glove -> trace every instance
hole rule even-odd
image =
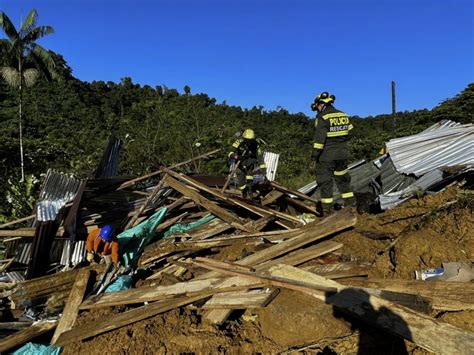
[[[86,258],[86,260],[90,263],[94,261],[94,254],[92,252],[88,252]]]
[[[112,258],[110,254],[108,255],[104,255],[103,258],[105,262],[106,265],[110,265],[108,264],[112,263]]]

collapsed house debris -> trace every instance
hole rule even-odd
[[[466,124],[462,125],[452,121],[441,121],[418,134],[390,140],[386,145],[388,153],[370,162],[360,161],[348,167],[355,193],[366,200],[363,209],[367,211],[380,209],[385,210],[392,208],[412,197],[429,191],[438,191],[453,181],[461,181],[470,175],[471,181],[474,174],[474,124]],[[314,197],[319,198],[319,192],[315,181],[299,190],[309,193],[313,192]],[[335,191],[335,198],[339,192]]]
[[[134,351],[222,351],[233,348],[245,351],[281,351],[295,349],[321,349],[322,344],[328,344],[362,332],[364,328],[351,329],[346,322],[360,322],[410,344],[432,352],[469,354],[474,346],[473,331],[439,319],[436,312],[474,312],[474,285],[470,283],[407,280],[399,277],[388,279],[376,268],[400,255],[395,253],[387,256],[386,250],[398,248],[408,229],[405,221],[428,213],[397,218],[387,213],[390,223],[401,223],[399,234],[390,234],[384,220],[375,228],[371,217],[362,216],[350,209],[343,209],[324,219],[320,219],[315,204],[318,200],[317,192],[309,197],[316,184],[294,191],[274,181],[278,160],[278,155],[266,154],[272,162],[268,184],[257,201],[243,199],[232,186],[223,192],[225,178],[178,173],[178,168],[198,159],[204,159],[216,154],[217,150],[137,178],[116,176],[121,141],[111,139],[96,171],[86,180],[81,181],[49,170],[37,204],[31,216],[0,226],[0,234],[7,246],[6,261],[1,268],[0,286],[2,293],[0,352],[10,351],[34,339],[62,348],[66,354],[87,351],[87,344],[99,339],[122,346],[118,339],[123,336],[132,342],[135,330],[141,340],[146,332],[165,334],[173,323],[192,339],[187,342],[180,338],[157,344],[141,342]],[[384,209],[394,207],[418,191],[413,184],[426,190],[463,180],[473,171],[472,155],[453,160],[443,158],[441,164],[408,168],[397,141],[387,143],[392,155],[368,163],[358,162],[350,167],[356,191],[373,194]],[[294,302],[316,302],[317,322],[332,328],[331,340],[325,337],[311,346],[314,336],[290,342],[262,335],[252,343],[249,338],[266,331],[263,324],[293,333],[289,324],[275,324],[287,305],[278,303],[288,297]],[[85,242],[88,232],[107,223],[115,227],[121,255],[120,265],[85,264]],[[470,134],[446,133],[460,126],[448,122],[429,129],[410,142],[424,142],[435,137],[472,140],[473,127],[463,127]],[[371,263],[356,257],[358,244],[364,249],[369,241],[378,247]],[[239,341],[237,345],[229,343],[229,329],[240,326]],[[419,146],[401,142],[401,146],[421,153]],[[399,192],[397,199],[384,202],[384,196]],[[443,167],[460,164],[462,168],[446,171]],[[449,141],[441,156],[449,157],[447,150],[454,143]],[[17,224],[26,221],[29,227],[12,229]],[[315,326],[298,322],[301,328]]]

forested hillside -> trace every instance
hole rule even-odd
[[[180,91],[162,86],[153,87],[134,84],[131,78],[123,78],[120,83],[106,82],[83,82],[73,77],[70,68],[63,62],[62,80],[57,82],[41,81],[24,93],[24,129],[25,173],[37,178],[49,168],[85,177],[95,168],[110,134],[125,140],[119,173],[126,175],[138,175],[155,170],[160,166],[182,161],[219,147],[227,147],[237,131],[251,126],[268,144],[267,150],[280,153],[281,157],[277,179],[294,187],[310,181],[312,173],[309,169],[313,130],[313,120],[303,114],[290,114],[285,110],[267,111],[260,107],[246,109],[221,103],[203,93],[195,93],[187,86]],[[363,158],[370,159],[375,157],[385,141],[393,137],[416,133],[442,119],[450,119],[465,123],[473,122],[474,102],[474,83],[470,85],[454,98],[444,102],[434,109],[400,113],[395,117],[388,115],[364,118],[354,117],[355,135],[351,147],[351,160]],[[21,207],[15,206],[9,196],[15,195],[15,189],[25,190],[25,184],[19,184],[18,109],[18,93],[0,80],[0,161],[3,167],[0,178],[0,216],[22,215]],[[191,167],[201,173],[222,174],[226,172],[225,153],[221,157]],[[33,186],[29,194],[35,194]]]

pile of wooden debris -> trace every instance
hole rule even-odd
[[[1,331],[9,335],[0,340],[0,352],[8,351],[38,337],[55,346],[64,346],[83,341],[179,308],[191,310],[200,316],[201,322],[209,322],[218,327],[225,323],[233,311],[265,307],[275,300],[282,288],[303,293],[323,302],[351,317],[407,340],[424,349],[440,353],[469,354],[474,347],[474,334],[426,315],[432,309],[472,309],[473,284],[395,280],[366,280],[367,273],[359,270],[340,270],[315,266],[307,262],[333,254],[344,245],[331,239],[354,227],[357,222],[357,213],[346,208],[324,219],[320,219],[314,207],[315,199],[272,182],[258,203],[241,198],[231,190],[222,191],[224,179],[217,180],[198,176],[190,176],[163,168],[154,186],[134,193],[143,196],[126,215],[125,231],[138,226],[156,213],[164,211],[165,217],[148,238],[149,242],[125,267],[115,268],[104,265],[81,266],[80,262],[69,270],[23,281],[13,281],[0,284],[3,290]],[[88,322],[76,322],[81,312],[95,312],[113,306],[115,311],[104,318]],[[104,292],[110,285],[127,276],[134,287],[114,292]],[[114,191],[135,185],[136,179],[129,182],[118,181]],[[186,224],[201,221],[197,227],[169,229],[177,224]],[[75,212],[80,214],[85,205],[78,205]],[[98,216],[88,214],[90,222]]]

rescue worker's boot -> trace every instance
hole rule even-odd
[[[322,205],[322,213],[324,218],[328,217],[329,216],[334,213],[332,204],[324,203]]]
[[[251,187],[247,185],[242,191],[243,198],[248,199],[252,199],[252,189]]]
[[[351,207],[356,208],[357,206],[357,201],[355,197],[351,197],[349,198],[345,198],[344,201],[344,206],[347,207]]]

